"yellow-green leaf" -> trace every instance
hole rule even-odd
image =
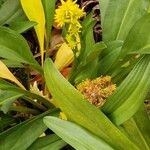
[[[89,102],[82,97],[84,96],[72,86],[60,73],[54,66],[52,61],[48,58],[47,58],[44,65],[44,74],[47,86],[53,98],[53,99],[59,108],[64,112],[67,117],[68,120],[76,123],[85,128],[95,135],[102,139],[112,146],[115,150],[126,150],[126,145],[128,148],[128,150],[140,150],[132,142],[113,124],[112,123],[105,115],[102,111],[98,109],[94,106],[89,103]]]
[[[0,78],[3,78],[11,81],[17,84],[17,85],[23,89],[26,89],[24,87],[16,78],[9,70],[5,64],[1,61],[0,62]]]
[[[23,9],[30,21],[34,21],[38,23],[35,27],[35,29],[39,43],[40,47],[41,59],[43,65],[44,49],[44,40],[45,24],[45,16],[44,11],[41,0],[21,0],[21,4]]]

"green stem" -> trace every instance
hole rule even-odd
[[[27,96],[28,97],[32,97],[30,98],[35,99],[44,104],[47,108],[52,109],[50,108],[54,108],[54,105],[47,99],[41,96],[34,93],[31,93],[30,91],[19,89],[21,88],[16,88],[17,91],[19,91]],[[13,89],[14,91],[14,88]]]
[[[46,111],[47,109],[47,108],[40,104],[36,102],[32,99],[26,96],[23,97],[24,99],[25,100],[32,104],[39,109],[43,111]]]
[[[45,104],[46,107],[50,109],[50,108],[54,108],[54,105],[47,99],[46,99],[43,97],[33,93],[30,93],[30,95],[33,96],[31,97],[36,99],[44,104]]]
[[[49,50],[49,42],[50,38],[47,36],[45,36],[46,42],[46,46],[45,59],[48,58],[49,54],[48,56]],[[46,34],[45,33],[45,35],[46,35]]]
[[[73,66],[71,70],[71,72],[69,76],[69,79],[68,79],[70,83],[74,85],[74,82],[77,75],[79,73],[78,68],[78,63],[77,59],[75,59],[73,65]]]
[[[25,113],[32,113],[30,114],[37,115],[41,113],[37,110],[26,107],[20,106],[11,106],[10,109],[12,111],[20,112]]]

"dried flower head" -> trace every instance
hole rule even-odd
[[[77,88],[91,104],[93,104],[97,107],[101,107],[106,101],[107,98],[112,95],[112,94],[116,89],[116,85],[112,83],[111,78],[110,76],[106,76],[102,77],[103,76],[99,77],[93,80],[89,80],[89,79],[84,81],[78,85],[77,84]]]

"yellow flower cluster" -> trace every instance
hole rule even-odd
[[[85,11],[84,13],[83,9],[80,9],[78,4],[76,4],[76,1],[70,0],[65,0],[67,1],[61,0],[61,6],[57,7],[59,8],[57,10],[56,8],[55,21],[59,27],[68,26],[68,30],[67,32],[66,39],[68,43],[71,48],[75,48],[76,45],[77,47],[77,38],[78,38],[81,27],[82,27],[79,21],[79,19],[85,15]]]

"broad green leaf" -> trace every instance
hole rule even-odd
[[[63,140],[58,140],[60,141],[55,141],[57,142],[52,143],[49,145],[41,149],[44,150],[58,150],[63,149],[63,147],[67,145]]]
[[[133,58],[133,60],[131,57],[130,61],[127,61],[124,65],[120,67],[120,66],[116,68],[114,68],[114,70],[112,69],[113,74],[112,72],[111,75],[113,82],[117,84],[119,86],[122,82],[124,80],[134,67],[135,65],[139,60],[140,58],[141,60],[141,57],[137,59]]]
[[[82,34],[80,38],[81,42],[80,40],[81,46],[80,52],[78,58],[81,62],[86,56],[87,56],[90,51],[92,51],[92,48],[95,43],[93,32],[93,28],[95,24],[95,22],[92,17],[92,14],[90,14],[87,16],[88,17],[84,19],[82,23],[84,25],[82,25],[83,27]]]
[[[5,23],[7,25],[8,25],[14,22],[23,21],[27,21],[27,18],[24,13],[21,7],[21,5],[18,10],[8,19],[7,20]]]
[[[20,9],[20,4],[19,0],[5,0],[4,3],[3,2],[0,8],[0,25],[3,25],[7,23],[7,24],[11,22],[12,21],[17,20],[19,18],[25,18],[23,15],[23,13]]]
[[[3,0],[0,0],[0,8],[4,2]]]
[[[25,64],[30,65],[34,68],[38,70],[41,74],[43,72],[41,67],[40,66],[34,58],[31,52],[27,42],[22,36],[18,33],[17,32],[5,27],[0,27],[0,56],[3,58],[13,61]]]
[[[86,34],[84,33],[88,30],[85,29],[93,22],[93,12],[90,12],[90,13],[86,15],[86,16],[81,23],[82,27],[82,34]]]
[[[0,62],[0,78],[3,78],[11,81],[17,84],[17,85],[23,89],[26,89],[24,87],[16,78],[9,70],[5,64],[1,61]]]
[[[84,43],[82,44],[85,44],[85,47],[83,51],[83,56],[81,57],[86,57],[89,52],[92,51],[92,48],[95,43],[93,32],[93,28],[95,24],[94,20],[93,22],[92,22],[87,26],[85,35],[83,35],[85,39],[84,38]],[[82,51],[81,52],[82,54]]]
[[[3,60],[0,59],[8,68],[22,68],[26,67],[22,64],[18,62],[14,62],[13,60],[1,59]]]
[[[51,31],[53,23],[53,21],[55,10],[55,6],[56,0],[42,0],[44,8],[45,13],[46,25],[46,38],[47,36],[46,43],[46,48],[48,48],[51,36]]]
[[[76,75],[73,83],[76,85],[83,81],[83,80],[87,79],[91,79],[96,78],[97,74],[97,66],[98,60],[96,59],[94,60],[90,63],[89,63],[82,67],[78,69],[78,72],[76,72]],[[75,75],[74,73],[73,75]]]
[[[150,125],[150,120],[145,108],[144,107],[143,105],[142,105],[135,115],[134,114],[133,118],[139,129],[142,134],[143,137],[145,141],[148,145],[148,146],[150,150],[150,127],[149,129]]]
[[[44,54],[44,40],[45,24],[45,16],[44,11],[41,0],[22,0],[20,1],[23,9],[25,13],[29,19],[30,21],[34,21],[38,23],[35,27],[35,29],[39,43],[40,47],[41,57],[41,61],[43,64]]]
[[[32,21],[19,21],[15,22],[12,22],[9,26],[9,28],[18,32],[18,33],[22,33],[30,29],[36,25],[37,25],[37,23]]]
[[[150,32],[149,28],[150,24],[150,14],[147,14],[145,15],[135,23],[135,24],[128,35],[124,43],[121,51],[121,56],[119,57],[123,57],[127,54],[150,54]]]
[[[150,4],[150,1],[148,0],[113,0],[109,1],[105,14],[103,25],[103,38],[104,42],[109,41],[120,40],[124,40],[126,37],[131,28],[135,23],[138,19],[140,19],[143,15],[147,13],[147,10]]]
[[[125,132],[126,133],[127,133],[129,138],[137,145],[143,150],[150,150],[150,121],[147,114],[145,109],[143,105],[142,106],[134,116],[126,122],[121,125],[121,127]]]
[[[94,150],[103,149],[108,150],[112,150],[114,149],[102,140],[94,135],[93,135],[89,132],[83,128],[79,126],[78,125],[71,122],[62,120],[55,117],[45,117],[44,119],[44,123],[59,136],[65,141],[77,150]]]
[[[102,27],[103,29],[103,24],[105,16],[106,11],[109,3],[111,1],[109,0],[99,0],[99,5],[101,12],[101,21]]]
[[[100,57],[100,60],[104,58],[102,57],[104,57],[114,50],[120,47],[122,47],[122,46],[124,42],[120,40],[114,40],[116,41],[106,42],[107,43],[104,42],[106,46],[107,47],[102,53]]]
[[[116,71],[116,68],[114,67],[116,64],[116,63],[120,62],[119,58],[121,49],[123,44],[123,41],[119,40],[114,40],[116,41],[113,41],[106,43],[107,48],[103,50],[99,58],[98,66],[97,70],[98,74],[98,76],[103,75],[111,75],[112,77],[112,70],[115,69]],[[117,69],[119,68],[120,68],[121,64],[120,66]]]
[[[150,71],[150,56],[148,55],[146,56],[145,56],[141,59],[138,62],[130,73],[121,84],[117,89],[115,93],[109,98],[108,99],[104,106],[102,110],[110,117],[112,121],[118,125],[122,124],[123,122],[127,120],[134,115],[139,108],[140,106],[143,102],[149,90],[150,86],[150,80],[147,79],[149,79]]]
[[[99,58],[100,55],[103,49],[104,50],[107,46],[103,43],[105,42],[99,42],[95,44],[94,44],[91,51],[89,53],[86,58],[85,63],[85,64],[89,64],[87,63],[91,62],[96,59]]]
[[[27,150],[59,150],[65,146],[68,144],[66,143],[62,140],[61,139],[61,138],[54,134],[53,134],[51,135],[50,135],[38,138]]]
[[[47,128],[45,124],[43,122],[43,117],[46,115],[51,115],[56,116],[58,114],[58,110],[49,110],[49,111],[42,114],[38,116],[19,124],[16,126],[0,134],[0,149],[3,150],[25,150],[41,135]]]
[[[19,98],[19,97],[23,96],[23,94],[18,92],[8,91],[6,91],[0,90],[0,110],[1,110],[5,113],[7,113],[9,109],[13,102]]]
[[[121,133],[119,129],[117,129],[105,115],[98,109],[94,106],[90,104],[87,100],[84,99],[80,92],[75,89],[58,71],[54,66],[51,60],[47,58],[44,67],[44,72],[46,83],[50,92],[52,95],[55,102],[57,106],[61,108],[61,109],[66,115],[68,119],[69,120],[77,123],[87,129],[92,133],[96,135],[102,139],[103,140],[108,142],[113,148],[118,149],[127,149],[124,147],[128,146],[128,149],[130,150],[138,149],[125,135]]]
[[[102,59],[99,64],[100,68],[100,70],[101,74],[105,75],[110,73],[107,72],[111,71],[111,69],[113,66],[118,60],[119,55],[121,50],[121,47],[116,48],[114,51],[111,52]]]

